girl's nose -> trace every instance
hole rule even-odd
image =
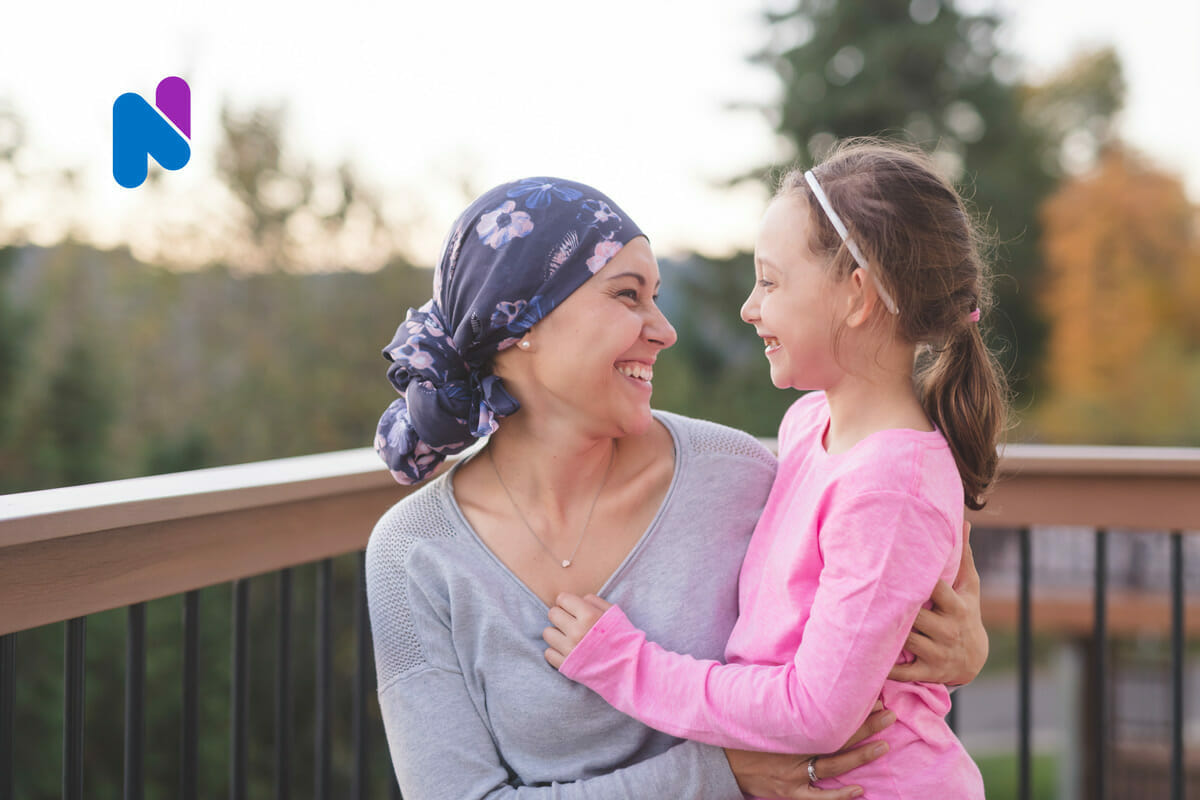
[[[757,295],[757,287],[751,291],[741,308],[741,317],[744,322],[753,325],[759,320],[759,305]]]

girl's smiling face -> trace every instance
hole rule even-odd
[[[777,388],[826,389],[835,384],[843,372],[836,359],[834,334],[839,322],[835,314],[843,299],[828,264],[809,249],[809,238],[812,222],[809,204],[799,197],[784,195],[773,200],[765,212],[755,246],[755,286],[741,309],[742,320],[753,326],[766,345],[765,353],[769,362],[772,381]]]

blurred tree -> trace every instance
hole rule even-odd
[[[836,139],[866,135],[902,138],[929,150],[970,201],[999,245],[993,255],[999,311],[989,325],[1017,391],[1025,394],[1043,348],[1045,329],[1034,301],[1042,268],[1037,243],[1040,233],[1036,210],[1061,172],[1062,143],[1081,125],[1099,129],[1119,107],[1121,83],[1115,56],[1098,57],[1092,66],[1036,89],[1014,85],[1015,62],[998,47],[996,34],[1002,18],[992,13],[967,13],[942,0],[796,0],[789,10],[766,13],[770,42],[752,58],[775,72],[783,86],[779,101],[762,110],[794,151],[773,172],[798,158],[803,165],[822,158]]]
[[[3,446],[9,435],[17,415],[15,405],[21,376],[26,357],[26,351],[30,338],[32,318],[28,311],[17,306],[9,297],[9,281],[19,250],[14,247],[0,247],[0,491],[2,486],[5,469],[3,462]]]
[[[1188,201],[1180,181],[1117,144],[1108,146],[1093,172],[1065,183],[1044,206],[1044,248],[1049,280],[1042,304],[1052,325],[1044,376],[1049,392],[1036,417],[1047,440],[1058,442],[1159,445],[1200,444],[1200,330],[1195,309],[1200,306],[1200,244],[1197,208]]]
[[[363,251],[374,251],[373,263],[382,264],[396,253],[398,243],[383,217],[381,198],[365,185],[350,162],[344,161],[332,169],[321,169],[308,160],[288,154],[283,135],[287,117],[284,106],[255,108],[240,114],[227,105],[221,111],[222,140],[217,157],[217,176],[236,202],[240,226],[227,257],[233,265],[266,268],[342,269],[349,254],[361,259]]]
[[[1042,163],[1046,170],[1056,176],[1081,172],[1093,166],[1102,149],[1116,141],[1115,119],[1123,106],[1126,89],[1119,58],[1112,47],[1105,47],[1078,54],[1063,68],[1043,83],[1019,86],[1022,110],[1025,116],[1042,134],[1043,146]]]
[[[4,202],[5,191],[15,191],[18,174],[16,162],[18,153],[24,142],[24,128],[22,122],[10,103],[0,100],[0,244],[10,241],[12,232],[4,229]]]
[[[45,396],[34,416],[38,423],[33,437],[32,466],[44,487],[75,485],[103,480],[110,476],[108,441],[117,410],[110,384],[106,379],[97,348],[86,339],[77,339],[71,342],[50,377]]]

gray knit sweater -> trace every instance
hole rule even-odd
[[[598,695],[558,674],[544,659],[541,632],[547,625],[547,606],[491,553],[469,526],[456,502],[448,473],[399,502],[376,524],[367,549],[367,587],[377,666],[378,692],[393,764],[406,800],[501,798],[617,800],[676,798],[735,800],[741,796],[722,750],[658,733],[610,708]],[[741,560],[775,474],[775,458],[750,435],[712,423],[655,411],[675,439],[675,473],[662,507],[635,547],[599,593],[619,605],[650,639],[671,650],[719,660],[737,615],[737,582]]]

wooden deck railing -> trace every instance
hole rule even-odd
[[[87,615],[255,576],[362,550],[376,518],[409,491],[393,482],[371,451],[364,449],[0,497],[0,800],[12,787],[12,765],[13,638],[6,635],[65,619],[79,627]],[[1029,671],[1032,604],[1030,585],[1030,530],[1039,525],[1085,525],[1096,529],[1095,592],[1087,610],[1097,642],[1103,643],[1111,625],[1156,625],[1173,636],[1173,684],[1178,712],[1172,726],[1171,797],[1183,798],[1182,673],[1185,631],[1200,630],[1200,614],[1187,611],[1196,600],[1184,593],[1182,536],[1200,530],[1200,449],[1010,446],[1002,457],[1000,478],[986,510],[969,514],[979,536],[995,528],[1017,529],[1021,538],[1019,572],[1012,591],[984,591],[985,619],[997,624],[1016,619],[1020,636],[1021,694],[1020,786],[1023,798],[1029,796]],[[1107,593],[1105,562],[1108,530],[1129,528],[1159,530],[1172,535],[1172,591],[1159,600],[1129,599]],[[77,796],[75,737],[69,718],[64,732],[64,797]],[[68,629],[68,658],[83,659],[70,645],[72,635],[82,644],[81,628]],[[1099,675],[1104,676],[1104,647],[1097,647]],[[131,640],[137,640],[136,611],[131,611]],[[1102,748],[1095,756],[1102,765],[1109,754]],[[136,673],[138,641],[129,669]],[[371,657],[360,639],[359,657]],[[1096,796],[1104,797],[1103,775]],[[126,763],[140,764],[140,754]]]

